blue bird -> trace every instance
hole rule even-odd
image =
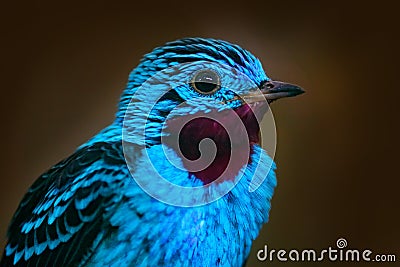
[[[253,240],[257,237],[261,228],[268,220],[271,200],[276,183],[275,166],[272,159],[261,146],[259,120],[268,111],[268,104],[279,98],[293,96],[304,93],[299,86],[271,80],[265,73],[259,60],[249,52],[236,45],[220,40],[197,38],[186,38],[165,44],[144,56],[137,67],[130,73],[127,85],[121,97],[114,122],[78,148],[72,155],[55,165],[37,179],[29,189],[16,210],[8,230],[8,239],[0,266],[243,266],[248,258]],[[214,141],[210,148],[201,141],[206,139]],[[211,162],[206,156],[209,150],[214,153]]]

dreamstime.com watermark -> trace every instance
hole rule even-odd
[[[257,259],[260,261],[267,261],[271,262],[276,261],[285,262],[289,261],[296,262],[319,262],[323,261],[340,262],[396,262],[396,254],[375,254],[369,249],[346,249],[347,245],[347,240],[343,238],[339,238],[336,242],[336,247],[329,247],[326,249],[319,250],[311,249],[305,249],[301,250],[295,249],[288,250],[282,249],[277,250],[275,249],[269,249],[266,244],[263,249],[258,250],[257,255]]]

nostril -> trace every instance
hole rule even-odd
[[[270,82],[267,82],[265,86],[266,86],[267,89],[270,89],[274,88],[274,84]]]

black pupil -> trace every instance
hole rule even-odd
[[[194,82],[195,83],[195,87],[200,91],[204,93],[209,93],[216,89],[218,85],[218,78],[217,74],[211,71],[202,71],[196,75]]]

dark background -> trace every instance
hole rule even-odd
[[[1,6],[2,47],[1,122],[0,239],[3,247],[7,225],[18,203],[35,178],[54,164],[74,151],[74,149],[112,121],[120,93],[124,88],[128,73],[136,65],[143,54],[167,41],[189,36],[215,37],[240,44],[260,58],[269,76],[275,79],[298,83],[308,92],[298,98],[281,100],[273,104],[278,136],[276,159],[278,166],[278,187],[272,203],[271,220],[254,244],[247,266],[266,266],[267,262],[261,263],[256,261],[256,252],[266,244],[273,249],[309,248],[322,249],[334,245],[339,236],[346,238],[351,248],[370,249],[377,253],[396,254],[399,262],[400,217],[399,212],[399,129],[398,42],[399,28],[397,7],[384,1],[369,4],[363,1],[353,2],[307,3],[276,1],[230,3],[202,2],[161,3],[149,1],[127,4],[109,1],[61,4],[34,1],[28,4],[19,1],[16,5]],[[356,263],[340,263],[340,266],[361,266]],[[307,264],[293,263],[287,266],[302,266]],[[282,265],[276,261],[268,266]],[[379,266],[371,263],[366,266]]]

